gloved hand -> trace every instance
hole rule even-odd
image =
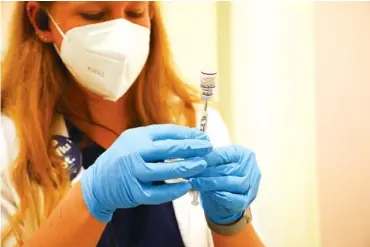
[[[187,182],[154,186],[152,182],[178,178],[186,178],[198,174],[206,168],[207,164],[203,157],[213,149],[208,137],[197,129],[168,124],[164,125],[155,125],[127,130],[114,142],[112,146],[108,149],[82,174],[81,183],[83,197],[90,213],[97,219],[103,222],[109,222],[114,211],[118,208],[129,208],[144,204],[148,205],[159,204],[174,200],[188,192],[191,188],[191,184]],[[183,158],[185,160],[169,163],[163,163],[165,159]]]
[[[206,216],[216,224],[229,224],[241,218],[244,212],[250,205],[257,196],[261,176],[254,153],[247,149],[240,146],[227,146],[229,147],[214,148],[212,152],[205,157],[208,166],[204,171],[190,179],[193,189],[199,191],[202,203]]]

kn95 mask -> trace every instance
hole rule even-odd
[[[79,84],[83,87],[107,100],[116,101],[125,94],[135,81],[143,68],[149,55],[150,32],[149,28],[138,25],[124,19],[117,19],[100,23],[87,25],[73,28],[64,34],[53,18],[49,15],[50,18],[63,38],[59,54],[64,64]]]

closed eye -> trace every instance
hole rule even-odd
[[[126,14],[128,17],[133,18],[139,18],[143,16],[144,15],[144,11],[127,11]]]
[[[94,21],[98,21],[103,19],[105,15],[105,12],[99,12],[97,13],[80,13],[80,14],[84,19]]]

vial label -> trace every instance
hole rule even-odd
[[[202,117],[200,123],[200,129],[203,133],[204,132],[206,131],[207,123],[207,116],[205,115],[203,116]]]

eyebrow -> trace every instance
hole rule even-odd
[[[69,8],[69,6],[78,7],[83,7],[84,5],[88,5],[89,3],[89,5],[93,4],[100,5],[106,5],[107,2],[103,1],[69,1],[63,4],[66,4]]]
[[[79,1],[81,2],[73,1],[69,1],[67,2],[63,2],[63,4],[65,4],[67,8],[71,8],[75,9],[80,10],[84,8],[95,6],[96,7],[103,8],[101,7],[106,8],[111,7],[110,4],[113,3],[118,2],[116,1]],[[150,2],[148,1],[125,1],[128,7],[129,6],[133,6],[133,7],[145,5],[146,8],[150,8]]]

